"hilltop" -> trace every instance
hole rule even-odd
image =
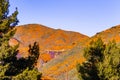
[[[66,31],[59,29],[53,29],[42,25],[34,24],[29,24],[27,25],[23,25],[15,27],[17,28],[17,29],[16,33],[14,37],[16,39],[19,41],[21,42],[19,43],[25,43],[22,45],[27,46],[35,41],[38,42],[40,42],[38,43],[43,46],[40,47],[43,49],[54,49],[58,50],[63,48],[65,45],[65,48],[69,48],[68,45],[72,45],[76,43],[76,42],[80,42],[85,39],[89,37],[88,36],[81,34],[77,32],[70,31]],[[56,48],[57,47],[59,48]]]
[[[114,26],[110,28],[100,32],[96,33],[97,34],[93,36],[92,35],[91,40],[95,39],[99,37],[101,37],[104,42],[107,43],[110,41],[114,40],[119,43],[120,41],[120,25],[115,25],[117,26]]]

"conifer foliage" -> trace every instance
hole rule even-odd
[[[35,65],[37,65],[37,61],[39,57],[39,44],[36,42],[35,41],[33,46],[29,45],[29,51],[28,49],[29,55],[28,59],[29,63],[28,61],[29,64],[28,65],[30,69],[34,68]]]
[[[9,43],[10,38],[12,38],[15,33],[15,31],[16,31],[14,27],[17,25],[18,21],[17,17],[18,13],[17,8],[16,8],[15,12],[13,12],[10,16],[9,13],[9,0],[0,0],[0,80],[39,80],[41,76],[41,72],[40,74],[38,71],[35,67],[35,65],[37,61],[39,54],[39,47],[38,43],[35,42],[33,46],[30,45],[29,49],[28,53],[29,51],[29,56],[26,58],[22,58],[24,57],[19,58],[19,59],[16,57],[18,52],[17,47],[18,49],[18,45],[14,46],[10,46]]]
[[[119,80],[120,78],[120,47],[116,44],[117,43],[113,41],[108,43],[109,44],[104,44],[102,40],[99,38],[98,40],[94,41],[91,42],[90,47],[89,45],[86,49],[85,47],[84,56],[86,59],[86,60],[83,64],[79,64],[77,65],[77,69],[79,73],[79,76],[80,80],[82,79],[83,80]]]
[[[20,62],[16,64],[19,64],[17,66],[17,70],[19,71],[23,71],[19,73],[21,74],[16,75],[13,79],[14,80],[40,80],[40,79],[42,75],[40,72],[39,73],[36,67],[35,68],[38,59],[39,57],[39,46],[37,42],[34,42],[33,46],[31,45],[29,45],[29,51],[28,49],[29,55],[27,58],[21,58],[16,62]]]
[[[16,10],[13,14],[12,12],[12,15],[8,16],[9,12],[8,7],[9,9],[10,4],[9,6],[9,1],[7,0],[0,0],[0,79],[8,79],[9,77],[8,75],[10,74],[6,72],[9,70],[11,63],[12,65],[12,60],[13,62],[15,58],[16,59],[17,49],[16,51],[17,46],[13,47],[12,48],[9,44],[9,40],[12,36],[13,38],[14,32],[15,34],[15,29],[13,29],[16,24],[17,26],[18,21],[17,16],[18,12],[16,8]]]
[[[116,44],[115,41],[112,41],[111,43],[110,41],[106,47],[105,51],[104,52],[104,57],[102,62],[98,63],[99,68],[98,66],[98,68],[99,74],[98,74],[100,78],[100,79],[107,80],[120,80],[120,49],[119,45]]]

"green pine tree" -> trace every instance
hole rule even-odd
[[[98,76],[99,74],[100,79],[105,80],[120,80],[120,47],[114,42],[116,41],[113,41],[108,43],[104,52],[104,55],[103,62],[98,63],[98,68],[99,72]]]
[[[14,80],[40,80],[40,79],[42,75],[39,71],[38,73],[38,69],[35,67],[38,59],[39,57],[39,53],[40,55],[39,50],[39,46],[37,42],[35,42],[32,47],[32,45],[29,45],[29,51],[28,49],[29,55],[27,58],[20,58],[17,62],[16,64],[15,62],[15,66],[17,63],[17,66],[16,66],[18,71],[22,70],[23,71],[19,73],[21,74],[16,75],[13,79]]]
[[[33,46],[29,45],[29,51],[28,49],[29,55],[28,59],[29,63],[28,62],[29,69],[33,69],[36,64],[37,66],[37,61],[39,57],[39,53],[40,55],[39,50],[40,52],[39,48],[39,44],[36,42],[34,42]]]
[[[8,9],[10,5],[9,6],[9,1],[7,0],[0,0],[0,80],[3,79],[7,79],[11,77],[7,75],[10,75],[6,72],[9,70],[10,65],[12,62],[16,57],[15,57],[17,53],[17,46],[13,47],[12,48],[9,44],[9,40],[12,36],[13,38],[13,36],[15,32],[14,26],[16,26],[18,22],[17,16],[18,12],[16,8],[16,11],[9,16],[8,17],[9,11],[9,9]]]
[[[82,64],[83,65],[78,65],[77,68],[78,68],[78,72],[80,73],[79,77],[80,77],[84,80],[100,80],[99,75],[98,77],[97,63],[102,61],[104,49],[105,49],[105,46],[100,38],[98,40],[94,42],[93,40],[90,44],[91,45],[86,48],[85,47],[84,56],[85,57],[87,61]]]
[[[36,69],[29,70],[28,68],[26,69],[20,74],[13,78],[12,80],[41,80],[41,75],[43,74],[39,73]]]
[[[115,41],[110,42],[107,44],[103,44],[103,43],[101,39],[99,39],[96,41],[91,43],[89,47],[86,48],[84,52],[85,52],[85,57],[87,61],[82,64],[78,64],[77,67],[79,74],[79,78],[83,80],[119,80],[120,78],[120,47],[117,45]]]
[[[18,45],[14,46],[10,46],[9,43],[10,38],[12,38],[15,33],[16,30],[13,28],[17,25],[18,21],[17,16],[18,12],[16,8],[16,10],[12,15],[8,16],[9,12],[9,9],[8,9],[10,5],[9,4],[9,0],[0,0],[0,80],[39,80],[41,76],[41,73],[39,72],[38,71],[35,67],[35,65],[37,61],[39,54],[39,45],[35,42],[33,46],[30,45],[29,54],[30,54],[28,58],[24,58],[22,57],[19,59],[18,60],[16,56],[18,52],[17,47],[18,49]]]

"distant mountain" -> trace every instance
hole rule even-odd
[[[83,56],[84,47],[86,47],[89,43],[90,41],[94,40],[99,37],[101,37],[104,42],[106,43],[112,40],[115,40],[119,45],[120,41],[120,25],[115,26],[111,28],[95,34],[95,35],[90,38],[87,36],[77,32],[70,31],[66,31],[59,29],[53,29],[42,25],[34,24],[27,24],[29,25],[25,25],[17,26],[16,29],[17,29],[16,33],[12,39],[10,41],[10,45],[20,44],[19,50],[20,50],[19,54],[22,56],[27,56],[28,54],[27,52],[29,43],[30,44],[33,44],[35,41],[39,43],[40,49],[40,55],[37,66],[40,72],[42,72],[44,77],[42,77],[47,79],[47,78],[52,80],[55,79],[60,80],[64,80],[67,78],[71,80],[78,80],[77,76],[76,65],[77,63],[81,63],[85,61],[84,57]]]

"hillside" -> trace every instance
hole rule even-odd
[[[85,45],[84,46],[85,48],[88,44],[89,46],[89,44],[92,40],[96,40],[97,38],[101,38],[102,39],[104,43],[108,43],[108,42],[113,40],[117,42],[118,45],[120,45],[120,25],[115,25],[117,26],[114,26],[110,28],[95,34],[94,36],[93,36],[84,43]],[[74,68],[69,71],[68,70],[69,75],[69,79],[72,80],[77,80],[77,75],[76,77],[77,73],[76,68],[75,66]],[[83,50],[83,49],[80,50],[79,48],[79,52],[82,52],[81,54],[83,54]],[[77,48],[76,48],[74,49],[72,50],[75,51],[76,51]],[[58,77],[61,78],[61,76]],[[62,74],[62,76],[63,76],[63,75]]]
[[[81,44],[82,43],[78,43],[78,45],[72,49],[68,51],[64,54],[61,55],[56,58],[53,59],[47,63],[43,65],[45,67],[40,68],[40,72],[41,70],[44,74],[42,75],[49,76],[50,76],[58,80],[62,80],[60,79],[65,80],[66,78],[66,77],[71,80],[78,80],[77,76],[76,65],[77,63],[81,63],[85,60],[82,55],[83,55],[83,53],[84,47],[88,45],[90,41],[94,40],[100,37],[101,37],[104,42],[107,43],[112,40],[115,40],[119,45],[120,41],[120,25],[119,25],[112,27],[108,29],[98,33],[90,38],[91,39],[87,39]]]
[[[92,39],[92,40],[97,38],[100,37],[101,37],[104,42],[107,43],[110,41],[114,40],[119,43],[120,41],[120,25],[115,25],[117,26],[114,26],[101,32],[97,33],[95,33],[97,34],[90,38]]]
[[[60,80],[63,79],[63,80],[67,77],[71,80],[77,80],[77,76],[76,65],[77,63],[81,63],[85,60],[83,56],[83,53],[84,47],[88,45],[90,41],[94,40],[99,37],[101,37],[104,42],[106,43],[112,40],[114,40],[119,43],[120,41],[120,25],[115,26],[111,28],[98,33],[90,38],[89,37],[79,33],[70,31],[66,31],[59,29],[53,29],[42,25],[34,24],[28,24],[30,25],[25,25],[19,26],[16,28],[17,30],[15,35],[13,39],[10,40],[11,45],[17,44],[20,43],[20,47],[19,48],[21,56],[27,56],[28,45],[31,44],[36,41],[37,42],[38,42],[40,46],[40,50],[41,54],[38,61],[38,66],[37,66],[40,72],[42,72],[44,77],[48,77],[54,79]]]
[[[85,35],[81,34],[77,32],[70,31],[66,31],[59,29],[53,29],[42,25],[34,24],[27,24],[29,25],[25,25],[17,26],[16,29],[17,29],[15,34],[13,38],[10,41],[10,45],[14,45],[19,43],[19,56],[21,56],[25,57],[29,54],[27,53],[29,44],[33,44],[35,41],[39,43],[40,48],[40,52],[41,54],[39,58],[37,66],[38,66],[39,72],[40,70],[43,74],[43,76],[51,77],[55,78],[61,75],[66,72],[66,67],[65,65],[69,66],[67,70],[68,71],[69,71],[75,67],[78,62],[83,62],[84,60],[83,56],[82,55],[80,51],[79,53],[79,49],[82,49],[82,45],[84,45],[84,42],[89,39],[89,37]],[[80,57],[81,55],[81,59]],[[46,70],[47,68],[47,72]]]
[[[14,43],[19,42],[20,44],[20,45],[19,49],[21,54],[25,54],[22,56],[26,56],[27,55],[26,53],[28,49],[28,45],[31,44],[33,44],[35,41],[39,43],[41,52],[43,52],[51,50],[65,50],[72,49],[75,45],[76,47],[76,43],[79,42],[85,41],[84,40],[89,38],[88,36],[78,33],[79,32],[66,31],[59,29],[53,29],[42,25],[34,24],[27,24],[29,25],[25,25],[17,26],[16,29],[17,29],[16,34],[15,34],[13,39],[11,40],[11,44],[14,45]]]
[[[46,63],[42,65],[43,66],[39,68],[39,71],[43,73],[43,76],[48,76],[52,77],[56,80],[56,79],[59,80],[65,80],[67,76],[68,73],[68,78],[70,79],[74,77],[75,77],[75,79],[72,80],[78,80],[76,79],[75,75],[77,76],[76,72],[77,73],[74,68],[76,68],[76,64],[79,63],[81,63],[86,60],[84,59],[83,54],[83,49],[80,44],[78,47],[78,45],[72,49],[68,51],[64,52],[65,53],[58,56]]]

